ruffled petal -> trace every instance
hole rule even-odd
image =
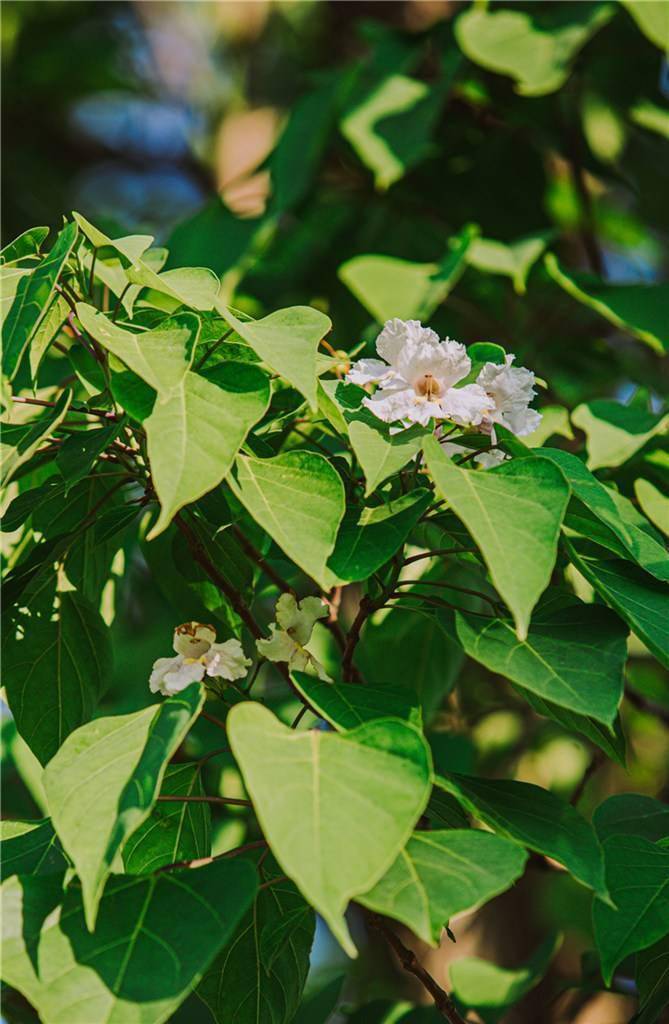
[[[480,424],[486,415],[490,412],[492,403],[484,390],[477,384],[470,384],[462,387],[449,389],[441,400],[442,415],[460,425],[467,426]]]
[[[436,344],[439,340],[438,336],[432,329],[423,327],[420,321],[416,320],[404,321],[398,318],[394,318],[386,322],[376,341],[377,353],[393,367],[397,368],[401,357],[406,346],[414,346],[420,343]]]
[[[246,658],[241,644],[235,637],[222,643],[214,643],[204,657],[207,676],[218,676],[230,681],[242,678],[247,674],[247,670],[251,663],[251,659]]]
[[[184,659],[181,655],[171,657],[159,658],[154,662],[149,681],[149,685],[151,693],[163,692],[164,677],[169,672],[178,669]]]
[[[162,685],[160,692],[167,696],[171,696],[180,692],[193,682],[200,681],[204,678],[205,670],[204,664],[198,660],[182,659],[182,663],[177,667],[169,671],[164,675]]]
[[[370,384],[376,384],[392,375],[394,371],[387,363],[377,359],[366,358],[353,363],[346,377],[346,381],[360,386],[364,386]]]
[[[274,662],[289,662],[295,651],[299,649],[292,638],[283,630],[278,629],[274,623],[270,626],[271,634],[270,639],[257,639],[256,646],[260,655]]]
[[[363,399],[363,403],[372,413],[385,422],[392,422],[408,418],[417,397],[413,388],[406,388],[400,389],[379,389],[373,396]]]

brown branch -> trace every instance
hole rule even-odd
[[[352,669],[353,658],[357,644],[359,640],[362,627],[367,618],[374,609],[373,602],[366,596],[361,600],[356,617],[353,622],[348,634],[342,658],[342,677],[345,682],[351,682],[355,681]]]
[[[239,798],[235,798],[208,796],[165,795],[160,795],[157,799],[164,802],[186,802],[209,803],[250,807],[252,806],[251,801]]]
[[[499,603],[489,596],[482,592],[474,589],[452,584],[445,581],[427,580],[418,579],[414,580],[399,580],[396,586],[431,586],[444,588],[477,597],[487,602],[492,608],[496,615],[498,614]]]
[[[411,556],[403,561],[403,565],[406,566],[422,559],[434,557],[442,555],[448,555],[464,553],[475,553],[479,549],[472,547],[454,547],[452,548],[440,548],[424,552]]]
[[[605,756],[601,750],[596,750],[593,754],[585,770],[581,779],[575,788],[570,798],[569,802],[572,806],[576,806],[580,800],[589,781],[605,760]]]
[[[461,1017],[455,1005],[448,994],[419,962],[414,952],[404,945],[400,938],[384,920],[376,913],[368,912],[367,917],[371,924],[382,934],[397,956],[402,968],[415,977],[423,986],[433,999],[436,1008],[444,1019],[453,1024],[466,1024],[465,1019]]]
[[[205,711],[201,711],[200,716],[223,730],[226,731],[226,726],[224,722],[220,719],[216,717]]]
[[[98,418],[103,418],[112,420],[116,420],[119,418],[116,413],[99,409],[90,409],[71,406],[69,411],[84,415],[89,415]],[[19,403],[49,408],[54,408],[57,404],[54,402],[20,396],[11,396],[12,401]]]
[[[158,873],[180,868],[194,868],[201,867],[218,860],[225,859],[230,859],[243,854],[251,850],[267,846],[266,840],[262,839],[256,841],[252,841],[226,852],[221,854],[187,860],[182,860],[165,865],[158,868],[156,873]]]
[[[295,595],[293,588],[279,575],[256,548],[245,536],[239,527],[232,525],[232,531],[237,540],[244,551],[251,560],[255,562],[258,566],[277,587],[281,591]]]
[[[669,709],[666,708],[626,687],[625,692],[625,696],[629,703],[638,710],[658,718],[665,726],[669,727]]]

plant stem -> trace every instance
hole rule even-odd
[[[464,553],[475,553],[478,549],[474,547],[455,547],[451,548],[440,548],[427,551],[411,556],[403,561],[403,565],[406,566],[420,560],[443,555],[448,555]]]
[[[234,798],[210,796],[161,795],[156,799],[163,802],[211,803],[223,805],[229,805],[251,807],[252,805],[249,800],[238,798]]]

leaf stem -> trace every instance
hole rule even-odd
[[[156,800],[164,802],[211,803],[215,804],[251,807],[251,801],[245,799],[211,796],[161,795]]]

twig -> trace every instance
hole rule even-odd
[[[211,759],[224,753],[230,753],[230,746],[222,746],[224,747],[217,748],[209,752],[198,759],[198,764],[200,768],[205,764]]]
[[[357,644],[359,640],[362,627],[367,618],[374,610],[373,603],[367,596],[364,596],[360,603],[357,614],[348,633],[346,644],[342,657],[342,675],[344,682],[350,682],[354,681],[353,677],[352,666],[353,658]]]
[[[193,370],[197,372],[226,338],[230,336],[230,334],[234,333],[232,328],[230,328],[206,350],[199,361],[195,365]]]
[[[669,727],[669,709],[666,708],[647,698],[643,697],[631,689],[625,688],[625,696],[629,703],[638,710],[651,715],[659,719],[665,726]]]
[[[272,886],[289,880],[289,877],[286,875],[279,875],[281,876],[276,876],[267,881],[263,883],[258,887],[258,892],[268,888],[272,887]]]
[[[218,860],[233,858],[254,849],[267,846],[266,840],[262,839],[244,844],[234,849],[221,854],[187,860],[183,860],[171,863],[158,868],[156,873],[159,873],[180,868],[194,868],[201,867]]]
[[[249,800],[238,798],[234,798],[210,796],[163,795],[159,795],[157,799],[164,802],[186,802],[209,803],[250,807],[253,806]]]
[[[256,548],[245,536],[239,527],[232,525],[232,531],[242,548],[251,560],[255,562],[258,566],[277,587],[280,591],[288,593],[295,594],[293,589],[273,568]]]
[[[605,756],[601,750],[596,750],[593,754],[590,761],[585,770],[581,779],[575,788],[570,798],[569,802],[572,806],[576,806],[580,800],[587,784],[595,773],[605,760]]]
[[[296,729],[302,719],[306,713],[308,709],[305,704],[300,710],[291,725],[291,729]]]
[[[499,603],[484,593],[474,589],[448,583],[444,581],[428,580],[412,580],[400,580],[395,586],[432,586],[445,588],[473,596],[484,600],[492,607],[495,614],[498,614]]]
[[[119,418],[116,413],[99,409],[92,408],[90,409],[71,406],[69,411],[84,415],[89,415],[98,418],[104,418],[112,420],[116,420]],[[11,396],[13,402],[51,408],[56,406],[55,402],[20,396]]]
[[[220,728],[224,731],[226,731],[226,726],[224,722],[220,719],[216,717],[205,711],[201,711],[200,716]]]
[[[414,976],[423,986],[433,999],[436,1008],[444,1019],[451,1024],[466,1024],[466,1021],[462,1018],[448,994],[419,962],[414,952],[405,946],[397,934],[376,913],[370,912],[366,915],[371,924],[382,934],[397,956],[403,969]]]
[[[411,556],[403,561],[403,565],[406,566],[422,559],[444,555],[448,555],[464,553],[476,553],[477,548],[473,547],[455,547],[451,548],[440,548],[427,551]]]

